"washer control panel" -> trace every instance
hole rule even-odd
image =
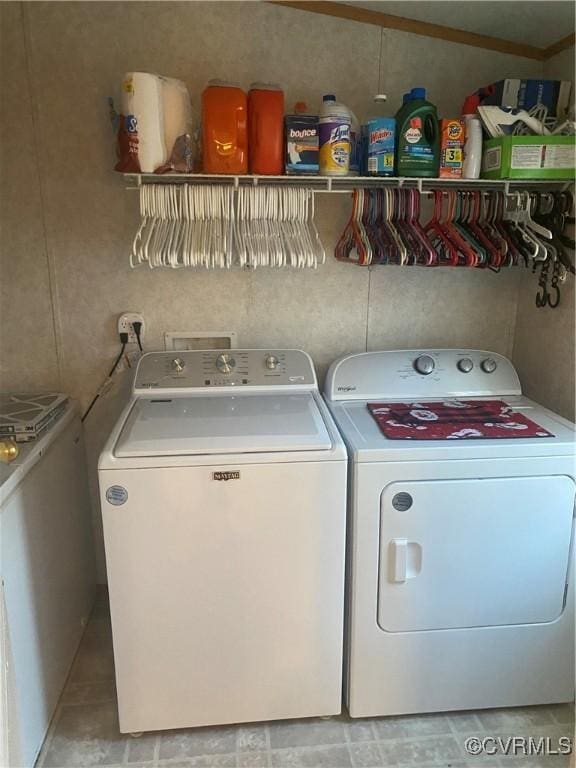
[[[329,370],[325,386],[325,393],[330,400],[384,398],[401,399],[427,398],[459,396],[521,395],[521,387],[517,374],[511,362],[499,354],[480,350],[423,350],[368,352],[347,356],[335,362]]]
[[[193,390],[203,390],[217,388],[266,388],[278,386],[291,388],[316,389],[317,383],[312,361],[307,354],[299,350],[252,350],[232,349],[228,350],[187,351],[147,353],[139,361],[133,389],[135,393]]]

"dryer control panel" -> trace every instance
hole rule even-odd
[[[298,350],[253,350],[239,349],[223,350],[210,350],[178,351],[150,353],[143,355],[138,364],[133,390],[135,394],[156,393],[170,393],[226,389],[256,390],[286,388],[291,391],[316,389],[317,382],[312,360],[305,352]]]
[[[521,388],[518,376],[511,362],[500,354],[479,350],[438,350],[422,349],[414,350],[369,352],[346,356],[332,364],[328,373],[325,386],[325,394],[331,401],[380,398],[403,399],[447,397],[521,395]]]

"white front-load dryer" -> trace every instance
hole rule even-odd
[[[202,351],[146,354],[139,362],[132,398],[117,423],[99,460],[99,474],[121,732],[134,732],[260,720],[335,715],[341,710],[346,494],[346,449],[318,391],[312,360],[298,350],[234,350],[229,353]]]
[[[352,717],[542,704],[574,700],[574,568],[572,556],[575,490],[575,425],[522,396],[519,379],[511,363],[500,355],[474,350],[413,350],[354,354],[335,362],[328,373],[324,395],[348,448],[350,465],[345,697]],[[491,412],[497,402],[504,415],[502,428],[521,437],[485,437],[501,428],[483,416],[476,424],[466,425],[461,408],[473,419],[476,413]],[[423,439],[436,419],[448,439]],[[385,436],[367,405],[384,416],[390,438]]]

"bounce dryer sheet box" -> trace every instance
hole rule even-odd
[[[319,174],[319,126],[318,117],[303,114],[285,116],[285,169],[287,174]]]
[[[440,163],[440,169],[439,174],[440,178],[461,178],[463,166],[463,151],[465,139],[465,128],[464,121],[457,119],[442,119],[440,122],[441,146]]]

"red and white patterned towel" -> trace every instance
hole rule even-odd
[[[385,436],[390,439],[425,440],[519,438],[554,437],[552,434],[502,401],[487,400],[475,401],[449,400],[451,401],[400,403],[368,403],[367,406]]]

